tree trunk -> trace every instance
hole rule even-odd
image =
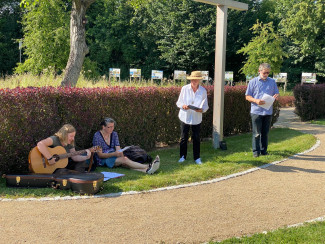
[[[61,86],[71,86],[71,87],[75,86],[78,80],[81,71],[85,56],[89,51],[89,50],[86,44],[86,35],[85,30],[86,20],[85,16],[87,8],[96,0],[72,0],[72,6],[70,22],[70,52],[68,61],[65,69],[65,73],[63,81],[61,82]]]

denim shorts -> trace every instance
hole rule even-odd
[[[115,162],[117,158],[118,157],[109,157],[111,158],[101,159],[101,164],[102,166],[106,166],[110,168],[113,168],[115,164]]]

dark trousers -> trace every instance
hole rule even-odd
[[[80,172],[85,172],[88,168],[89,166],[86,161],[76,162],[72,160],[69,160],[68,164],[66,168],[66,169],[73,170]]]
[[[252,122],[252,134],[253,132],[252,141],[252,145],[253,153],[260,154],[264,154],[267,152],[268,142],[268,135],[271,124],[272,119],[272,115],[263,115],[251,114]]]
[[[183,156],[186,160],[187,154],[187,147],[189,136],[189,132],[191,126],[192,129],[192,134],[193,148],[193,152],[194,160],[200,158],[200,125],[202,124],[195,125],[191,125],[181,122],[181,132],[180,151],[180,157],[182,157]]]

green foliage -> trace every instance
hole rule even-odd
[[[319,120],[315,120],[309,121],[313,124],[316,124],[325,126],[325,119],[320,119]]]
[[[184,69],[188,71],[198,69],[211,71],[209,76],[213,76],[215,40],[215,7],[208,4],[200,3],[190,0],[177,0],[173,1],[159,0],[96,0],[87,11],[87,41],[90,51],[88,57],[91,62],[92,74],[99,73],[108,75],[108,69],[113,67],[122,69],[122,79],[128,78],[128,68],[141,68],[144,78],[149,79],[152,69],[163,69],[166,78],[176,69]],[[318,71],[321,75],[323,66],[324,54],[321,48],[324,48],[324,22],[324,8],[322,1],[282,0],[241,0],[249,5],[248,11],[228,10],[226,70],[234,71],[235,81],[244,80],[244,75],[239,75],[239,71],[245,58],[243,53],[236,52],[255,35],[249,29],[255,24],[257,19],[262,23],[268,23],[272,21],[274,25],[274,33],[285,34],[282,45],[285,51],[291,55],[284,62],[282,72],[288,72],[289,85],[300,80],[301,72],[311,72]],[[58,49],[63,52],[62,48],[56,49],[40,48],[43,46],[42,35],[35,31],[34,43],[41,44],[37,51],[40,58],[35,55],[18,69],[21,73],[27,70],[37,73],[50,66],[54,71],[61,71],[66,66],[60,64],[61,60],[57,61],[59,67],[40,60],[46,60],[47,56],[55,58]],[[66,33],[65,54],[59,56],[67,59],[69,42],[68,32],[69,26],[69,7],[61,12],[66,15],[65,29]],[[48,1],[30,0],[24,0],[29,3],[27,10],[40,7]],[[72,0],[50,0],[59,8],[61,2],[65,2],[70,6]],[[44,24],[43,33],[53,33],[53,26],[47,31]],[[62,28],[61,20],[57,24],[56,28]],[[83,69],[89,71],[89,64]],[[44,19],[48,18],[45,10]],[[45,65],[37,65],[42,61]],[[30,28],[36,28],[33,24]]]
[[[291,48],[295,51],[293,56],[295,61],[304,63],[312,61],[314,71],[318,71],[320,76],[321,75],[325,76],[325,54],[324,50],[325,46],[325,41],[324,37],[325,33],[325,8],[324,1],[306,0],[274,0],[276,3],[275,15],[281,20],[279,26],[281,32],[288,37],[291,42]]]
[[[209,244],[215,243],[216,244],[227,244],[232,243],[237,244],[241,243],[246,244],[255,244],[265,243],[263,244],[272,243],[306,243],[304,244],[311,243],[325,243],[325,221],[319,222],[306,223],[302,226],[289,228],[282,228],[277,230],[271,231],[265,234],[264,233],[260,233],[240,238],[232,238],[219,242],[209,242]]]
[[[274,2],[271,0],[265,0],[261,1],[257,0],[240,0],[240,2],[248,3],[248,10],[246,11],[228,10],[227,39],[226,62],[226,71],[234,71],[234,81],[246,81],[246,77],[240,71],[246,58],[242,53],[237,53],[238,50],[242,48],[244,44],[249,42],[254,36],[254,35],[250,29],[256,22],[256,20],[265,23],[273,22],[276,27],[278,20],[268,13],[274,13]]]
[[[272,72],[279,74],[283,60],[287,55],[283,50],[281,46],[284,40],[274,31],[273,23],[272,22],[265,24],[258,22],[251,28],[252,32],[256,35],[250,42],[239,50],[238,53],[242,53],[248,56],[247,60],[245,64],[241,70],[246,76],[254,76],[257,74],[258,68],[261,63],[267,63],[271,64]]]
[[[12,73],[12,71],[16,65],[19,61],[19,52],[18,39],[22,38],[21,26],[18,22],[20,21],[21,17],[21,12],[19,6],[19,1],[14,1],[4,0],[0,2],[0,64],[0,76],[4,76]]]
[[[26,8],[29,7],[31,5],[35,5],[41,0],[21,0],[20,6],[21,4],[21,6]]]
[[[45,68],[47,72],[52,72],[56,73],[63,70],[65,68],[69,54],[69,22],[70,18],[69,11],[70,5],[68,0],[49,0],[47,1],[40,1],[36,4],[28,5],[26,9],[27,11],[22,20],[24,35],[24,40],[23,44],[24,48],[24,52],[27,57],[24,63],[18,65],[16,72],[21,73],[28,71],[37,74],[41,73]]]
[[[152,69],[163,69],[165,77],[169,77],[175,69],[193,70],[197,69],[210,71],[210,76],[213,76],[215,42],[215,31],[216,11],[215,7],[208,4],[198,3],[191,0],[185,0],[167,1],[163,0],[155,1],[150,0],[138,1],[97,0],[91,7],[88,12],[89,25],[87,25],[87,40],[90,50],[89,58],[97,63],[101,74],[108,74],[108,67],[122,68],[122,79],[128,78],[128,68],[141,68],[144,79],[149,79]],[[238,71],[244,56],[236,54],[237,50],[246,42],[251,39],[249,28],[258,18],[265,21],[271,20],[265,12],[273,10],[270,0],[261,1],[246,1],[250,6],[249,11],[229,11],[227,55],[227,70]]]
[[[177,0],[175,1],[157,1],[151,4],[147,9],[149,15],[152,20],[149,24],[149,29],[156,37],[157,48],[160,53],[160,59],[166,62],[166,68],[171,70],[176,69],[195,69],[208,70],[211,66],[211,60],[213,63],[215,36],[215,24],[216,18],[215,11],[215,7],[210,5],[197,3],[191,0]]]
[[[87,27],[87,44],[88,42],[90,52],[88,57],[92,62],[96,62],[102,74],[109,74],[109,68],[121,68],[122,72],[122,79],[126,78],[130,75],[128,71],[130,67],[135,68],[140,68],[136,66],[144,62],[146,53],[143,52],[142,43],[138,31],[141,26],[131,21],[134,15],[134,9],[127,4],[127,0],[98,0],[88,9],[87,17],[90,23]]]
[[[215,32],[216,10],[214,6],[189,0],[179,0],[171,1],[161,0],[157,1],[149,0],[96,0],[87,11],[87,44],[90,51],[87,57],[89,61],[83,71],[91,70],[91,76],[108,74],[108,69],[113,67],[122,69],[122,79],[126,79],[129,75],[128,68],[141,68],[144,79],[149,79],[153,69],[164,70],[164,76],[169,78],[175,69],[180,69],[189,71],[197,69],[210,71],[210,76],[213,76],[215,41]],[[45,69],[52,72],[60,72],[65,66],[68,54],[68,13],[71,0],[53,0],[49,1],[25,0],[28,18],[24,19],[26,36],[30,39],[26,45],[26,54],[28,58],[25,63],[19,66],[18,72],[30,71],[34,73],[39,73]],[[241,0],[249,4],[249,10],[244,12],[229,10],[228,21],[227,70],[235,71],[235,78],[244,56],[236,54],[239,48],[252,37],[248,29],[258,18],[265,22],[271,20],[265,11],[272,11],[273,7],[270,0],[259,1]],[[53,33],[62,28],[66,31],[63,39],[67,41],[61,44],[59,49],[52,48],[54,40],[48,38],[46,33]],[[54,21],[47,13],[45,6],[55,10],[56,16],[65,15],[65,21]],[[42,25],[33,25],[36,20],[42,21]],[[64,1],[68,5],[68,9],[61,6]],[[49,21],[53,21],[53,25],[48,25]],[[61,7],[62,13],[57,13]],[[44,10],[44,15],[39,14]],[[61,54],[56,51],[60,50]]]
[[[86,57],[84,61],[83,66],[81,73],[87,80],[92,80],[94,83],[99,79],[100,75],[98,68],[98,65],[96,61],[92,61],[88,58],[90,57]]]

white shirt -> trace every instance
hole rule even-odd
[[[202,108],[203,112],[205,112],[209,109],[207,98],[207,93],[206,89],[199,85],[199,87],[195,93],[194,92],[191,86],[191,84],[189,84],[182,87],[178,100],[176,104],[180,109],[179,114],[179,119],[186,124],[195,125],[200,124],[202,121],[202,113],[198,112],[195,111],[191,109],[186,110],[182,109],[183,105],[192,105],[197,107]]]

